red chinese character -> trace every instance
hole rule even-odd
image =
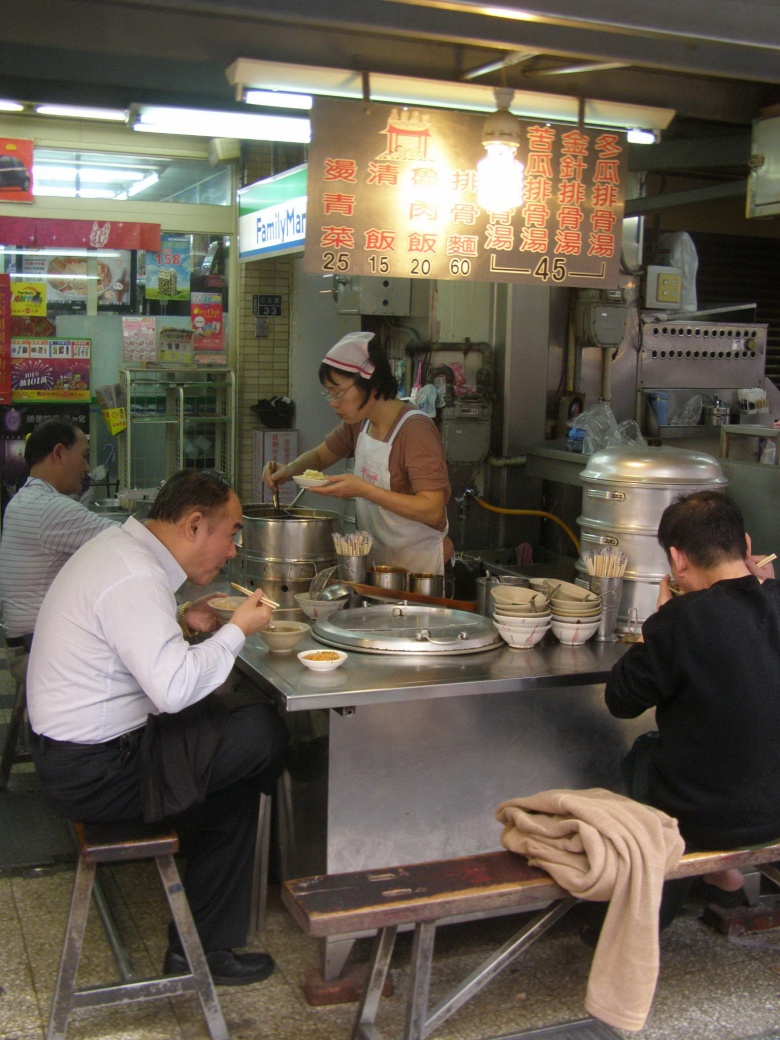
[[[548,154],[541,154],[533,153],[529,155],[526,170],[526,176],[539,176],[548,178],[552,178],[552,157]]]
[[[437,235],[414,233],[408,236],[408,252],[423,253],[435,253],[436,249]]]
[[[620,139],[618,135],[613,133],[603,133],[595,140],[595,147],[602,158],[610,158],[620,155],[623,149],[620,143]]]
[[[617,220],[616,215],[610,210],[599,209],[593,211],[590,219],[594,231],[599,232],[611,232]]]
[[[357,163],[354,160],[331,158],[326,157],[324,161],[324,168],[323,179],[326,181],[341,180],[352,183],[356,182]]]
[[[588,255],[610,258],[615,254],[615,235],[599,234],[594,234],[589,235],[589,244]]]
[[[417,201],[410,204],[409,219],[419,219],[424,218],[433,221],[438,220],[438,207],[434,204],[421,201]]]
[[[584,203],[586,196],[586,189],[584,184],[580,181],[566,180],[568,181],[562,181],[559,185],[557,196],[558,201],[561,206],[567,205],[578,206]]]
[[[581,180],[584,172],[587,168],[587,162],[582,158],[568,155],[561,157],[560,164],[560,175],[562,179],[572,179]]]
[[[600,160],[597,161],[596,170],[594,177],[594,182],[601,182],[619,185],[619,164],[617,160]]]
[[[533,126],[528,128],[527,134],[529,145],[529,150],[536,152],[551,152],[552,145],[555,139],[556,133],[554,128],[547,126]]]
[[[476,236],[456,235],[451,235],[447,237],[446,248],[447,255],[474,256],[478,256],[478,240]]]
[[[323,226],[320,242],[321,248],[345,249],[350,249],[354,248],[354,229],[349,227]]]
[[[544,203],[552,196],[552,186],[550,181],[544,178],[525,178],[524,195],[526,202],[537,202]]]
[[[461,193],[476,193],[476,170],[460,170],[455,170],[452,175],[452,186],[454,191]]]
[[[559,226],[563,229],[569,229],[577,231],[584,217],[582,210],[576,206],[561,206],[558,213],[558,220]]]
[[[548,248],[548,229],[523,227],[521,233],[521,242],[520,251],[542,252],[546,252]]]
[[[396,248],[397,235],[396,231],[392,230],[369,229],[365,233],[365,249],[368,251],[394,252]]]
[[[541,203],[530,203],[523,208],[523,217],[527,225],[537,227],[543,227],[547,222],[550,216],[550,211],[548,207]]]
[[[589,137],[578,130],[571,130],[561,135],[561,150],[563,154],[579,155],[583,155],[587,154],[589,143]]]
[[[387,184],[394,185],[398,184],[399,168],[395,163],[381,163],[372,161],[368,163],[367,180],[367,184]]]
[[[489,250],[512,250],[514,246],[514,228],[510,225],[498,225],[490,223],[486,226],[485,248]]]
[[[489,221],[494,224],[499,225],[511,225],[515,211],[514,209],[502,212],[495,212],[491,211],[489,214]]]
[[[470,225],[476,224],[475,223],[480,211],[476,205],[469,203],[459,203],[452,207],[452,222]]]
[[[572,255],[579,254],[582,249],[582,236],[579,231],[565,230],[558,230],[556,233],[556,242],[554,252],[557,254],[567,254]]]
[[[592,203],[595,208],[608,208],[614,206],[619,200],[619,194],[617,189],[614,185],[594,184],[592,191]]]
[[[351,216],[354,212],[356,199],[355,195],[347,195],[339,193],[327,193],[323,195],[323,209],[326,214],[336,212]]]

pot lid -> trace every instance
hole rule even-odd
[[[400,604],[386,604],[338,611],[327,618],[318,618],[312,629],[313,637],[330,646],[368,653],[459,654],[479,652],[502,645],[501,638],[490,620],[479,614],[442,607]]]
[[[594,453],[580,473],[580,479],[585,482],[618,482],[622,484],[656,484],[662,486],[695,484],[704,486],[729,484],[717,459],[701,452],[665,446],[659,447],[642,446],[638,447],[620,446],[604,449]]]

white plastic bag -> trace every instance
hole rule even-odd
[[[584,454],[590,454],[608,447],[631,445],[645,445],[646,442],[634,420],[628,420],[618,425],[616,418],[608,402],[601,402],[582,412],[566,424],[571,428],[584,429],[585,435],[582,450]]]
[[[668,232],[660,235],[654,261],[660,264],[680,268],[682,272],[681,303],[683,312],[695,312],[697,308],[697,298],[696,281],[698,265],[698,255],[691,236],[685,232]]]

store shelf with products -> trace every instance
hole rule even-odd
[[[228,367],[154,369],[128,366],[120,368],[120,380],[127,416],[127,428],[119,436],[119,487],[126,491],[156,487],[179,469],[188,468],[216,470],[232,481],[235,467],[235,376]]]

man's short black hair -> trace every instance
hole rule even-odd
[[[696,566],[705,570],[729,560],[744,560],[747,554],[746,535],[743,516],[735,502],[724,493],[712,490],[705,490],[678,498],[662,514],[658,530],[658,541],[669,558],[671,546],[683,553]]]
[[[80,429],[71,421],[58,418],[50,418],[37,425],[26,440],[24,451],[24,459],[29,469],[46,459],[54,450],[59,443],[67,448],[72,447],[76,440]]]
[[[220,512],[229,500],[232,492],[229,482],[221,475],[213,471],[185,469],[174,473],[164,484],[151,507],[148,519],[174,523],[189,512],[199,511],[208,516]]]

